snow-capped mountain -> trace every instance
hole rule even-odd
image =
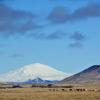
[[[24,82],[28,80],[31,80],[39,78],[43,80],[53,80],[51,81],[56,80],[61,80],[67,77],[68,75],[65,73],[61,71],[59,71],[51,67],[50,67],[47,65],[37,63],[33,64],[27,65],[18,69],[14,71],[11,71],[7,73],[3,74],[0,75],[0,82]]]

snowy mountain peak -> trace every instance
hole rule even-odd
[[[47,71],[52,70],[56,70],[52,68],[47,65],[42,64],[38,63],[33,64],[27,65],[21,68],[20,71],[21,71],[25,73],[33,73],[33,69],[34,70],[38,72],[43,71],[43,73],[46,69]]]
[[[48,66],[49,65],[39,64],[41,63],[37,63],[33,64],[27,65],[18,69],[14,71],[13,71],[0,75],[0,81],[3,82],[22,82],[26,81],[30,79],[32,80],[38,78],[45,80],[61,80],[67,77],[67,74],[61,71],[59,71],[53,68]]]

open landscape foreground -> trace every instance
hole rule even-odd
[[[56,92],[55,89],[51,88],[53,89],[47,88],[9,88],[9,89],[7,88],[5,89],[0,89],[0,100],[100,100],[100,92],[98,91],[64,91],[64,90],[60,88],[56,88]]]

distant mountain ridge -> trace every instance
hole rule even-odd
[[[25,82],[29,80],[31,80],[31,81],[36,79],[39,78],[43,80],[55,81],[56,80],[61,80],[68,76],[67,74],[61,71],[55,69],[47,65],[42,64],[38,63],[33,64],[27,65],[18,69],[14,71],[11,71],[7,73],[3,74],[0,75],[0,82]]]
[[[13,82],[11,83],[18,84],[53,84],[59,81],[55,80],[44,80],[40,78],[36,78],[38,79],[32,79],[34,80],[30,79],[29,80],[22,82]]]
[[[91,83],[92,82],[93,83],[100,82],[100,65],[94,65],[90,67],[85,70],[82,71],[78,73],[67,78],[66,78],[59,83],[68,84],[74,84],[87,83]]]

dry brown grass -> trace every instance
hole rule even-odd
[[[59,91],[53,92],[54,91],[49,91],[49,89],[35,88],[22,88],[18,89],[0,89],[0,100],[100,100],[100,92],[63,92]]]

